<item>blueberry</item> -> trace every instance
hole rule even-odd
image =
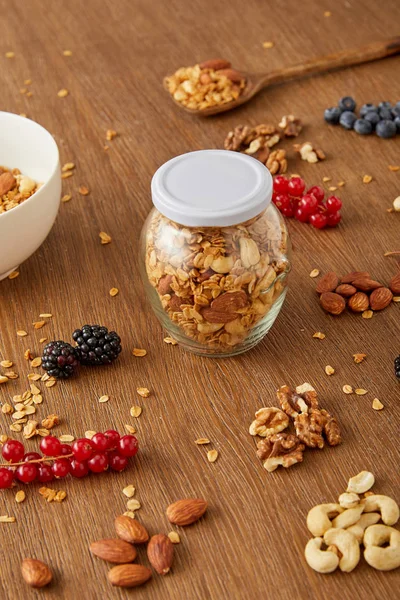
[[[400,103],[397,104],[399,105],[397,105],[391,109],[391,111],[393,118],[400,117]]]
[[[375,128],[376,124],[381,120],[379,115],[377,112],[373,111],[370,111],[365,114],[364,119],[365,120],[369,122],[373,125],[373,128]]]
[[[386,138],[390,138],[395,136],[396,134],[396,124],[391,120],[381,120],[376,126],[376,132],[379,137]]]
[[[326,109],[324,112],[324,117],[325,121],[331,124],[338,124],[341,113],[341,110],[337,107],[333,107]]]
[[[379,115],[381,120],[392,120],[393,118],[393,116],[390,108],[386,107],[381,107],[379,110]]]
[[[400,116],[399,116],[395,118],[394,122],[396,126],[398,134],[399,132],[400,134]]]
[[[369,103],[367,103],[362,106],[360,110],[360,117],[364,117],[367,113],[372,111],[376,112],[378,111],[378,107],[376,105]]]
[[[357,119],[354,124],[354,129],[358,134],[365,135],[371,134],[373,130],[373,126],[371,122],[364,119]]]
[[[341,126],[348,130],[353,129],[354,123],[357,119],[357,117],[354,112],[348,111],[346,111],[341,114],[339,121]]]
[[[390,102],[386,101],[382,102],[380,102],[378,106],[379,109],[384,108],[392,109],[392,104]]]
[[[352,112],[354,111],[356,107],[356,103],[352,97],[348,96],[349,97],[344,97],[340,99],[338,105],[340,110],[343,111],[348,111]]]

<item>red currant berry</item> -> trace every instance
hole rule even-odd
[[[24,483],[29,483],[35,480],[38,474],[38,469],[36,465],[31,463],[25,463],[19,466],[16,471],[16,478]]]
[[[329,213],[328,212],[327,217],[328,223],[327,221],[328,226],[332,227],[336,226],[340,223],[341,219],[341,215],[339,211],[335,213]]]
[[[16,440],[9,439],[5,442],[2,448],[2,455],[4,459],[13,463],[20,462],[22,461],[24,454],[24,447],[22,443]]]
[[[102,433],[96,433],[91,439],[91,440],[94,445],[96,451],[105,452],[108,448],[109,441],[108,438]]]
[[[322,202],[324,199],[324,191],[322,187],[318,186],[313,186],[307,190],[307,194],[311,194],[314,195],[318,202]]]
[[[310,215],[315,213],[317,209],[318,205],[318,202],[316,198],[311,194],[305,194],[300,200],[297,208],[301,208],[303,212],[304,212]]]
[[[334,196],[330,196],[326,201],[326,207],[328,212],[332,214],[335,213],[340,210],[342,206],[342,202],[341,201],[338,197]]]
[[[277,194],[275,202],[276,206],[281,210],[283,208],[291,205],[291,201],[290,197],[286,194]]]
[[[46,463],[43,463],[38,466],[38,481],[42,483],[48,483],[54,480],[54,475],[52,470],[52,466]]]
[[[107,455],[99,452],[94,454],[88,462],[88,466],[90,470],[95,473],[100,473],[104,471],[108,468],[109,463]]]
[[[138,441],[136,437],[132,435],[124,435],[120,440],[118,445],[118,449],[119,453],[126,457],[130,457],[135,456],[138,450]]]
[[[286,193],[288,190],[288,184],[289,182],[286,176],[279,175],[274,178],[273,183],[273,188],[275,192],[280,193]]]
[[[72,454],[72,449],[71,445],[67,444],[61,444],[60,452],[59,456],[64,456]]]
[[[108,430],[104,432],[104,434],[107,438],[109,441],[108,449],[115,449],[118,445],[118,443],[120,439],[120,435],[117,431],[113,430]]]
[[[318,229],[322,229],[326,227],[328,220],[325,214],[320,213],[316,213],[312,215],[311,215],[309,220],[313,227],[317,228]]]
[[[295,216],[296,219],[301,222],[308,222],[310,216],[308,212],[303,209],[305,208],[299,207],[296,211],[294,216]]]
[[[70,464],[71,466],[71,475],[76,478],[81,478],[86,476],[89,472],[89,468],[87,462],[84,462],[73,459]]]
[[[42,457],[39,453],[35,452],[29,452],[24,455],[23,460],[25,462],[29,462],[34,460],[38,460],[42,458]]]
[[[84,461],[89,459],[93,454],[94,448],[94,444],[89,440],[85,438],[80,438],[73,443],[72,447],[72,451],[74,455],[74,458],[80,461]]]
[[[52,456],[52,457],[60,455],[61,449],[61,442],[54,436],[49,435],[41,439],[40,446],[42,453],[46,456]]]
[[[294,215],[294,210],[295,210],[292,204],[290,205],[282,208],[281,211],[282,215],[283,215],[288,218],[293,217]]]
[[[122,471],[127,467],[128,463],[128,458],[118,453],[118,451],[114,451],[109,454],[109,464],[112,470],[117,471]]]
[[[55,477],[59,478],[63,478],[67,476],[69,474],[70,470],[70,462],[65,458],[60,458],[55,461],[52,466],[52,470]]]
[[[305,183],[303,179],[299,177],[293,177],[289,180],[288,185],[288,193],[292,196],[299,197],[303,194],[305,187]]]
[[[1,469],[0,467],[0,489],[3,489],[10,488],[12,484],[14,475],[12,471],[10,469],[2,467]]]

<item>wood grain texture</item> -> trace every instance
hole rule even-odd
[[[86,322],[100,322],[119,331],[125,349],[115,366],[97,370],[82,369],[79,377],[46,391],[37,416],[58,413],[63,421],[56,432],[82,435],[86,429],[125,428],[132,404],[144,406],[136,425],[142,451],[127,472],[53,483],[52,487],[69,492],[63,504],[46,504],[38,493],[38,484],[29,486],[25,503],[16,505],[13,491],[1,492],[1,514],[16,515],[16,524],[2,524],[0,597],[13,600],[24,598],[118,598],[199,600],[246,599],[267,594],[272,600],[392,597],[400,582],[400,572],[378,573],[362,562],[354,573],[322,576],[308,569],[302,555],[309,536],[304,520],[312,505],[337,498],[350,476],[366,468],[375,472],[378,491],[399,498],[398,406],[400,389],[394,378],[392,360],[399,351],[399,304],[368,320],[348,314],[337,319],[322,313],[309,274],[313,268],[343,272],[357,267],[387,281],[395,270],[395,260],[382,257],[385,251],[399,248],[399,219],[385,210],[399,193],[400,173],[389,172],[388,164],[399,164],[399,141],[364,138],[323,124],[322,111],[343,95],[352,94],[360,103],[400,99],[399,57],[269,89],[240,110],[208,121],[193,118],[174,107],[162,88],[162,77],[181,65],[216,56],[226,56],[242,70],[261,72],[398,34],[399,6],[395,0],[387,0],[384,8],[372,0],[348,2],[341,0],[323,6],[315,0],[272,2],[258,0],[141,2],[137,0],[0,1],[2,110],[25,113],[53,132],[59,145],[62,162],[75,161],[76,173],[63,187],[74,199],[62,206],[56,224],[43,246],[21,267],[18,279],[0,282],[0,346],[3,358],[14,360],[21,378],[0,387],[1,402],[26,389],[24,349],[40,353],[39,337],[67,338],[72,330]],[[277,122],[283,114],[295,114],[307,123],[301,141],[309,139],[326,151],[327,161],[311,166],[292,157],[289,172],[300,172],[311,185],[330,175],[332,183],[343,180],[343,223],[337,230],[320,232],[299,223],[289,222],[294,249],[293,269],[287,301],[270,334],[255,350],[236,358],[223,360],[203,359],[163,343],[163,334],[145,299],[138,273],[138,242],[141,226],[151,206],[149,186],[152,173],[167,159],[190,150],[221,146],[227,131],[239,123]],[[184,496],[205,497],[211,506],[204,520],[181,531],[172,572],[130,592],[111,588],[106,577],[108,565],[89,555],[90,542],[114,535],[113,518],[125,510],[124,485],[134,483],[142,506],[138,516],[151,534],[171,531],[164,512],[169,503]],[[344,441],[341,447],[306,453],[304,464],[268,475],[255,455],[255,443],[246,432],[257,407],[275,404],[275,389],[284,383],[299,384],[308,380],[316,386],[325,407],[335,413],[342,424]],[[20,561],[28,556],[48,562],[56,576],[48,590],[29,592],[18,573]],[[206,435],[221,455],[214,465],[206,461],[207,447],[196,447],[194,439]],[[369,390],[365,397],[345,396],[340,389],[346,383]],[[31,327],[41,311],[55,315],[39,332]],[[121,134],[103,151],[106,129],[113,128]],[[27,77],[32,79],[32,98],[18,93]],[[136,396],[136,386],[147,386],[153,393],[147,400]],[[148,349],[146,358],[134,358],[129,351],[135,346]],[[100,246],[99,231],[106,231],[114,239],[108,246]],[[351,354],[365,351],[366,362],[355,366]],[[378,414],[370,406],[376,396],[386,407]],[[9,433],[9,416],[1,415],[1,433]],[[335,366],[336,374],[329,378],[323,373],[326,363]],[[86,198],[76,192],[82,183],[92,190]],[[317,329],[326,333],[324,341],[311,338]],[[273,40],[276,47],[264,51],[262,41]],[[71,91],[67,98],[56,97],[60,87]],[[363,174],[374,176],[370,185],[361,184]],[[17,338],[16,329],[27,329],[29,337]],[[107,292],[115,285],[121,292],[112,299]],[[139,548],[139,562],[146,564],[145,549]],[[110,395],[109,403],[97,403],[102,394]],[[15,59],[3,58],[8,50],[15,51]],[[72,50],[72,57],[62,56],[64,48]]]

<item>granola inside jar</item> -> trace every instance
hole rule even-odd
[[[184,348],[199,354],[217,356],[229,356],[241,353],[255,346],[270,329],[278,314],[286,295],[287,276],[290,270],[290,244],[285,224],[279,212],[271,202],[272,192],[272,178],[267,168],[258,161],[245,155],[222,150],[204,150],[179,156],[165,163],[155,174],[152,181],[152,196],[154,206],[142,230],[142,275],[149,298],[156,315],[169,334]]]

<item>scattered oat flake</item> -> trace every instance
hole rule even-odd
[[[40,366],[42,361],[41,357],[35,357],[31,362],[31,367],[35,368]]]
[[[64,434],[58,437],[59,441],[60,441],[63,443],[68,443],[74,441],[74,436],[69,434]]]
[[[33,322],[33,325],[35,329],[39,329],[43,327],[46,323],[47,322],[43,320],[41,321]]]
[[[136,357],[144,357],[147,353],[146,349],[134,348],[132,352],[132,354]]]
[[[131,498],[134,496],[135,492],[135,487],[131,484],[127,486],[122,490],[122,491],[125,496],[129,498]]]
[[[352,386],[348,385],[344,385],[342,389],[345,394],[351,394],[353,393],[353,389]]]
[[[87,430],[84,435],[85,435],[86,440],[87,439],[92,439],[92,438],[96,433],[96,431],[92,430]]]
[[[357,354],[353,354],[353,358],[355,363],[358,364],[362,362],[366,357],[368,355],[361,353],[355,353]]]
[[[5,368],[9,368],[13,366],[13,362],[9,360],[4,360],[0,362],[0,366]]]
[[[332,186],[328,187],[328,190],[331,191],[336,191],[337,189],[337,187],[335,186]]]
[[[32,394],[40,394],[41,391],[40,390],[35,384],[30,384],[30,390]]]
[[[324,13],[324,17],[328,17],[327,18],[332,16],[332,15],[331,11],[325,11]]]
[[[17,332],[17,336],[22,337],[24,337],[28,335],[28,333],[24,330],[18,330]]]
[[[123,515],[128,517],[132,519],[135,519],[135,513],[132,511],[125,511],[123,514]]]
[[[320,273],[321,272],[317,269],[313,269],[310,273],[309,275],[312,279],[313,278],[317,277]]]
[[[19,377],[18,374],[13,371],[7,371],[3,374],[6,376],[10,379],[17,379]]]
[[[17,271],[15,271],[11,272],[8,276],[8,279],[12,280],[18,277],[21,274]]]
[[[8,381],[8,377],[4,376],[5,375],[0,375],[0,384],[6,383]]]
[[[173,345],[174,346],[178,344],[178,342],[173,338],[169,336],[166,336],[163,341],[167,344]]]
[[[109,400],[109,396],[108,395],[104,395],[99,398],[99,403],[104,403],[108,401]]]
[[[84,185],[81,185],[78,189],[79,193],[84,196],[85,196],[89,195],[90,191],[88,187]]]
[[[8,437],[7,435],[3,434],[1,435],[0,436],[0,443],[4,444],[7,441]]]
[[[16,521],[15,517],[6,515],[1,515],[0,518],[0,522],[8,523],[12,523]]]
[[[63,173],[62,173],[61,177],[62,179],[66,179],[73,176],[73,171],[68,171]]]
[[[137,499],[132,498],[127,501],[127,505],[126,505],[128,510],[135,511],[141,508],[141,504],[140,503]]]
[[[363,178],[363,183],[367,184],[371,182],[373,178],[371,177],[373,176],[368,175],[364,175]]]
[[[400,302],[400,296],[395,296],[392,298],[393,302],[397,302],[396,303]]]
[[[203,445],[211,443],[209,442],[211,441],[207,438],[197,438],[199,439],[195,440],[195,444],[199,445]]]
[[[368,393],[368,391],[362,388],[358,388],[354,390],[357,395],[364,395]]]
[[[136,431],[135,427],[132,426],[128,424],[125,424],[125,428],[128,432],[128,433],[132,434],[132,435],[136,433]]]
[[[395,172],[396,172],[400,170],[400,166],[396,165],[389,165],[388,167],[390,171]]]
[[[66,162],[62,167],[62,172],[66,172],[74,169],[75,168],[75,164],[72,162]]]
[[[111,288],[109,292],[110,296],[115,297],[119,292],[118,288],[112,287],[114,288]]]
[[[270,41],[267,41],[262,43],[263,48],[268,49],[270,49],[274,47],[274,42]]]
[[[106,131],[106,137],[107,141],[111,141],[118,135],[116,131],[111,129],[110,129]]]
[[[32,80],[30,79],[25,79],[24,81],[24,85],[30,85],[32,84]]]
[[[72,51],[67,49],[68,50],[64,50],[63,53],[64,56],[68,57],[72,56]]]
[[[322,181],[325,182],[327,182],[331,181],[331,177],[325,177],[327,176],[323,177]]]
[[[43,337],[45,338],[40,338],[39,342],[42,343],[46,342],[48,339],[47,337]]]
[[[20,490],[16,493],[15,498],[16,502],[19,503],[23,502],[25,500],[26,496],[25,492],[22,490]]]
[[[63,88],[64,89],[60,89],[57,94],[59,96],[57,97],[63,98],[67,96],[68,96],[69,92],[68,90]]]
[[[69,194],[65,194],[61,199],[61,202],[65,203],[70,201],[72,198],[73,197]]]
[[[370,319],[372,318],[374,314],[372,310],[367,310],[362,313],[362,318],[366,319]]]
[[[181,540],[180,541],[180,537],[178,533],[174,531],[172,531],[167,534],[168,536],[168,537],[173,544],[179,544]]]
[[[130,414],[131,416],[136,418],[140,416],[142,412],[142,407],[135,405],[136,406],[132,406],[130,410]]]
[[[111,243],[112,239],[107,233],[102,231],[102,232],[99,233],[99,236],[101,240],[101,244],[104,245]]]
[[[335,373],[335,369],[330,365],[327,365],[325,368],[325,373],[329,376],[333,375]]]
[[[41,379],[41,375],[39,374],[31,373],[26,377],[31,381],[37,381]]]
[[[318,332],[314,333],[312,337],[314,338],[321,339],[321,340],[325,338],[327,336],[323,333],[321,332]]]
[[[150,396],[150,391],[148,388],[144,387],[138,387],[136,391],[141,397],[146,398]]]
[[[338,188],[339,187],[343,187],[345,185],[345,181],[341,181],[337,183]]]
[[[57,381],[54,379],[48,379],[50,380],[46,381],[45,386],[48,388],[50,388],[56,385]]]
[[[207,452],[207,458],[210,463],[214,463],[217,460],[218,456],[219,455],[217,450],[211,450]]]
[[[375,410],[381,410],[385,407],[384,406],[381,401],[377,398],[375,398],[372,403],[372,408]]]
[[[5,57],[8,58],[13,58],[15,57],[15,53],[12,51],[8,51],[5,53]]]

